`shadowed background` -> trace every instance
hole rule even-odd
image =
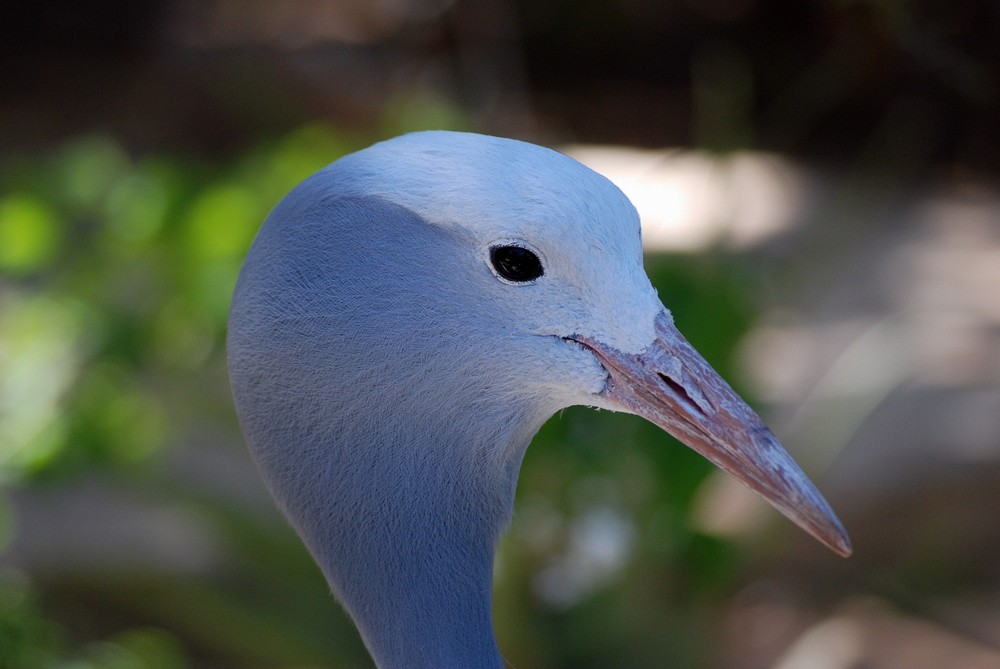
[[[653,667],[745,669],[961,669],[1000,666],[1000,73],[1000,4],[982,1],[611,0],[538,2],[491,0],[138,1],[7,3],[0,26],[0,669],[370,668],[355,632],[260,483],[235,424],[224,366],[225,317],[239,264],[267,211],[299,180],[345,153],[411,129],[448,128],[514,136],[559,148],[610,177],[634,200],[643,218],[648,271],[684,334],[761,413],[841,514],[857,550],[849,561],[834,557],[665,434],[636,418],[572,408],[548,422],[527,453],[514,522],[496,562],[496,624],[501,650],[518,669]]]

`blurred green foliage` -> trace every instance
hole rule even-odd
[[[167,514],[182,506],[221,545],[222,565],[200,570],[162,569],[140,562],[127,568],[83,569],[64,555],[65,573],[0,569],[0,666],[4,669],[180,669],[186,667],[361,667],[369,662],[347,618],[337,609],[307,554],[285,524],[188,481],[179,485],[169,457],[210,434],[240,444],[224,375],[224,334],[230,296],[243,257],[267,211],[302,178],[370,140],[311,124],[224,162],[183,155],[133,155],[109,136],[89,136],[69,142],[49,154],[9,156],[0,168],[0,481],[7,491],[71,489],[95,474]],[[711,466],[650,425],[631,417],[573,409],[549,421],[527,453],[516,516],[497,563],[496,619],[502,648],[518,667],[703,666],[711,647],[704,636],[741,560],[737,546],[695,532],[688,521],[696,493]],[[734,345],[750,323],[749,281],[739,264],[718,253],[699,257],[654,258],[648,269],[687,335],[724,374]],[[19,523],[12,506],[0,499],[0,547],[8,544]],[[424,104],[423,116],[456,125],[453,112]],[[407,129],[403,112],[386,116],[392,131]]]
[[[215,391],[226,386],[222,366],[225,322],[230,296],[242,258],[270,207],[301,179],[359,144],[322,126],[307,126],[222,165],[189,156],[132,156],[112,138],[94,135],[69,142],[47,155],[10,155],[0,168],[0,483],[10,490],[41,485],[72,487],[77,477],[98,471],[128,479],[154,476],[165,448],[189,437],[192,407],[214,413],[232,431],[228,396]],[[46,617],[25,574],[10,570],[0,584],[0,668],[15,669],[42,667],[165,668],[189,666],[175,637],[155,630],[128,629],[105,640],[67,651],[59,626]],[[0,500],[0,547],[9,542],[18,522],[7,503]],[[212,367],[215,384],[210,395],[197,385],[204,366]]]
[[[178,156],[132,157],[111,138],[96,136],[75,140],[48,156],[18,156],[7,161],[0,176],[0,267],[5,278],[0,295],[0,353],[4,371],[0,393],[2,478],[8,483],[97,463],[112,465],[145,459],[168,440],[166,401],[157,379],[197,368],[221,351],[229,299],[241,260],[267,210],[298,181],[352,147],[349,142],[320,126],[309,126],[223,166]]]

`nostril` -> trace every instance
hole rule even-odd
[[[696,401],[694,400],[683,386],[672,378],[662,373],[656,373],[667,387],[686,404],[687,404],[690,410],[696,414],[703,417],[705,416],[704,412]]]

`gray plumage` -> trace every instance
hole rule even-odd
[[[581,404],[645,415],[733,473],[838,552],[850,552],[845,534],[822,498],[753,414],[680,337],[642,270],[638,215],[612,183],[561,154],[521,142],[461,133],[429,132],[400,137],[341,159],[296,187],[271,213],[255,240],[238,282],[230,320],[228,363],[241,426],[267,485],[305,542],[381,668],[500,668],[490,614],[492,560],[498,537],[509,521],[520,463],[530,439],[546,419],[565,406]],[[491,261],[491,249],[513,244],[538,256],[545,273],[532,281],[511,281]]]

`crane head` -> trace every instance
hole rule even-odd
[[[496,541],[510,518],[522,455],[535,432],[555,411],[576,404],[637,414],[659,426],[753,489],[798,525],[842,556],[852,550],[845,531],[825,500],[753,411],[683,338],[643,270],[639,217],[629,200],[608,180],[560,153],[521,142],[465,133],[425,132],[398,137],[341,158],[299,185],[275,207],[257,235],[238,280],[229,321],[228,352],[230,378],[241,426],[264,479],[354,620],[379,668],[502,666],[491,626],[491,578]]]
[[[367,308],[390,313],[365,331],[377,330],[390,339],[402,333],[413,355],[390,372],[414,389],[434,378],[439,392],[460,385],[489,413],[527,397],[547,416],[565,406],[580,404],[636,414],[650,420],[761,495],[781,512],[841,556],[852,551],[845,531],[826,501],[758,417],[681,335],[643,270],[639,218],[632,204],[611,182],[562,154],[523,142],[464,133],[424,132],[401,136],[343,158],[301,185],[271,216],[310,222],[309,245],[330,244],[336,255],[358,254],[355,269],[336,277],[338,292],[361,280],[357,292],[369,302]],[[316,210],[350,198],[383,201],[414,215],[434,239],[398,226],[372,250],[370,241],[355,241],[355,234],[380,236],[375,227],[346,230],[317,228]],[[337,263],[323,257],[315,263],[329,268]],[[365,260],[364,255],[382,252],[382,260]],[[394,392],[382,383],[380,392]]]

